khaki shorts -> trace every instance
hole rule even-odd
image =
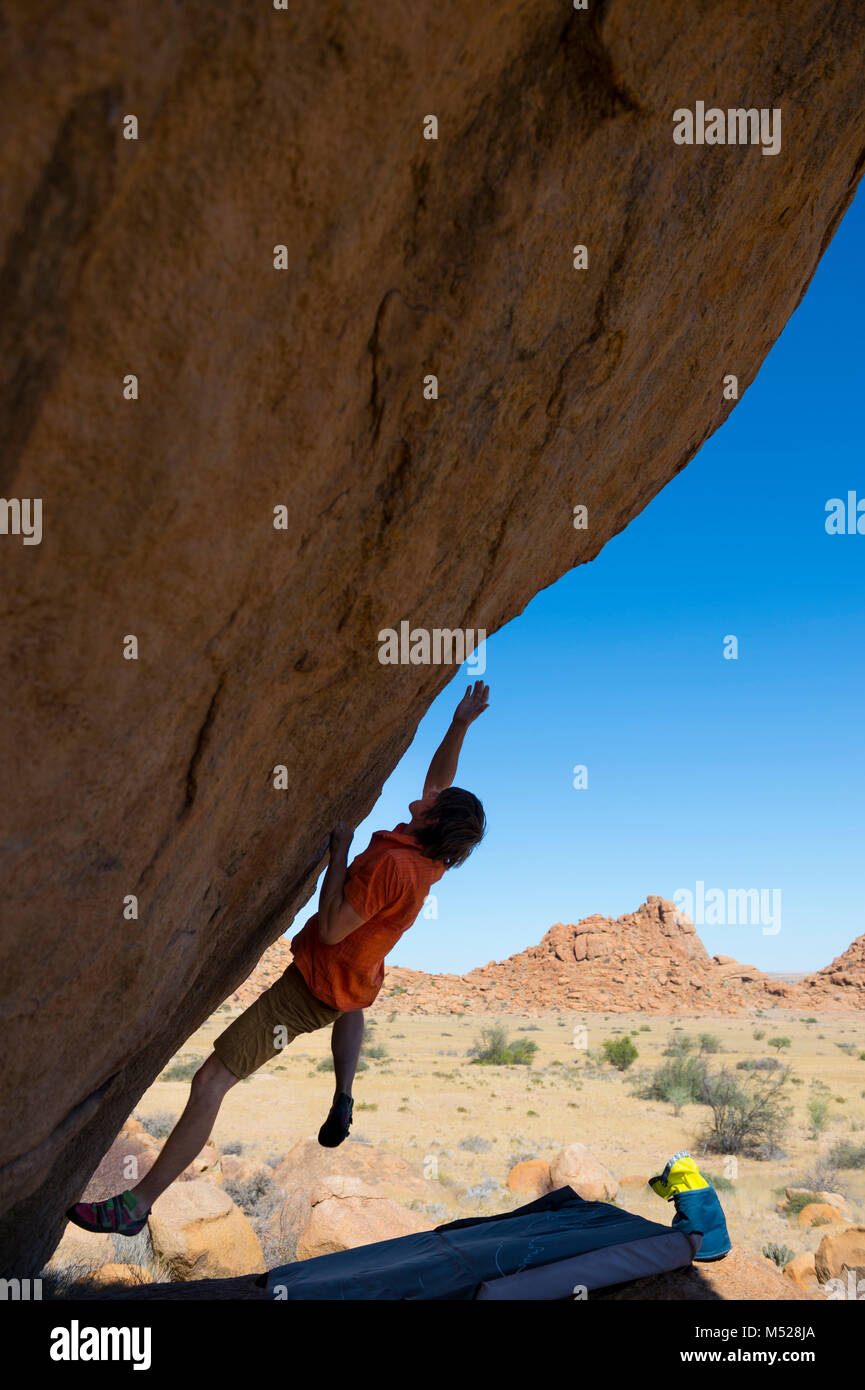
[[[278,980],[263,993],[216,1038],[213,1045],[215,1053],[237,1078],[245,1079],[275,1056],[299,1034],[315,1031],[332,1023],[341,1016],[342,1011],[328,1006],[311,994],[298,967],[293,962]]]

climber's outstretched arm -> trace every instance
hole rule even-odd
[[[489,700],[489,686],[480,681],[476,681],[474,687],[470,686],[457,707],[452,721],[429,766],[423,789],[424,796],[433,789],[442,790],[451,786],[455,780],[462,743],[468,726],[486,710]]]
[[[343,891],[347,870],[348,853],[353,837],[353,833],[342,820],[330,835],[330,861],[320,890],[317,924],[317,936],[322,943],[332,945],[342,940],[362,925],[365,919],[361,917],[352,909],[343,896]]]

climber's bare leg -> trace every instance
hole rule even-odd
[[[341,1094],[351,1097],[353,1085],[364,1033],[364,1014],[362,1008],[342,1013],[332,1026],[331,1045],[335,1075],[334,1102]]]
[[[319,1133],[319,1143],[326,1147],[336,1147],[348,1137],[353,1112],[352,1088],[359,1057],[364,1031],[363,1009],[344,1012],[335,1021],[332,1028],[331,1044],[335,1076],[334,1100],[327,1118]]]
[[[162,1193],[198,1155],[209,1138],[223,1099],[228,1090],[239,1080],[213,1053],[193,1076],[188,1104],[165,1142],[153,1166],[142,1180],[131,1190],[137,1201],[136,1216],[143,1216]]]

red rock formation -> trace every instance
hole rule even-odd
[[[691,1010],[730,1015],[760,1007],[809,1005],[839,1011],[856,1007],[856,992],[841,982],[834,965],[796,985],[778,982],[751,965],[742,965],[729,956],[709,957],[692,923],[667,900],[651,895],[637,911],[613,920],[595,914],[574,925],[554,924],[538,944],[500,962],[493,961],[464,975],[430,974],[401,967],[388,967],[384,987],[373,1009],[407,1013],[539,1013],[548,1009],[595,1010],[673,1014]],[[232,996],[232,1003],[246,1005],[284,971],[291,959],[290,945],[284,939],[269,949],[252,975]],[[845,966],[839,973],[844,978],[854,968]],[[857,941],[841,961],[858,947]]]

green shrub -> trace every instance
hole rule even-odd
[[[778,1059],[768,1058],[746,1058],[736,1064],[736,1070],[753,1071],[765,1071],[767,1072],[776,1071],[781,1068],[781,1064]]]
[[[765,1257],[773,1262],[780,1268],[782,1268],[795,1258],[794,1252],[786,1246],[772,1243],[762,1248],[762,1252]]]
[[[698,1035],[699,1050],[701,1054],[715,1054],[722,1051],[722,1047],[720,1037],[711,1033],[705,1032]]]
[[[816,1141],[829,1123],[829,1101],[825,1096],[818,1094],[812,1094],[809,1098],[807,1104],[807,1112],[810,1123],[810,1134],[812,1139]]]
[[[535,1042],[522,1037],[510,1042],[505,1028],[500,1025],[491,1025],[482,1029],[479,1043],[470,1049],[468,1054],[476,1064],[487,1065],[531,1065],[535,1053],[538,1049]]]
[[[768,1040],[768,1045],[774,1048],[780,1053],[782,1050],[790,1048],[791,1042],[790,1038],[782,1036],[777,1036]]]
[[[765,1036],[765,1030],[759,1029],[758,1030],[754,1030],[752,1035],[755,1040],[761,1041]]]
[[[836,1143],[830,1153],[830,1161],[833,1166],[844,1169],[865,1169],[865,1145],[857,1145],[848,1140],[842,1140]]]
[[[702,1139],[708,1151],[761,1158],[777,1157],[781,1143],[790,1108],[784,1105],[784,1089],[789,1073],[784,1072],[772,1077],[749,1076],[743,1083],[731,1071],[723,1070],[705,1077],[704,1098],[712,1112],[712,1124]]]
[[[822,1201],[817,1192],[804,1190],[795,1192],[786,1200],[785,1213],[792,1217],[797,1216],[807,1206]]]
[[[696,1041],[690,1034],[682,1033],[681,1036],[671,1038],[668,1044],[664,1049],[662,1055],[675,1058],[683,1057],[694,1051],[697,1045]]]
[[[690,1055],[681,1055],[671,1058],[655,1069],[640,1092],[641,1098],[659,1100],[674,1104],[677,1115],[683,1104],[703,1102],[704,1097],[705,1063],[697,1057]]]
[[[624,1072],[630,1067],[639,1055],[638,1050],[628,1034],[623,1037],[616,1039],[608,1039],[603,1042],[603,1050],[606,1060],[619,1071]]]

